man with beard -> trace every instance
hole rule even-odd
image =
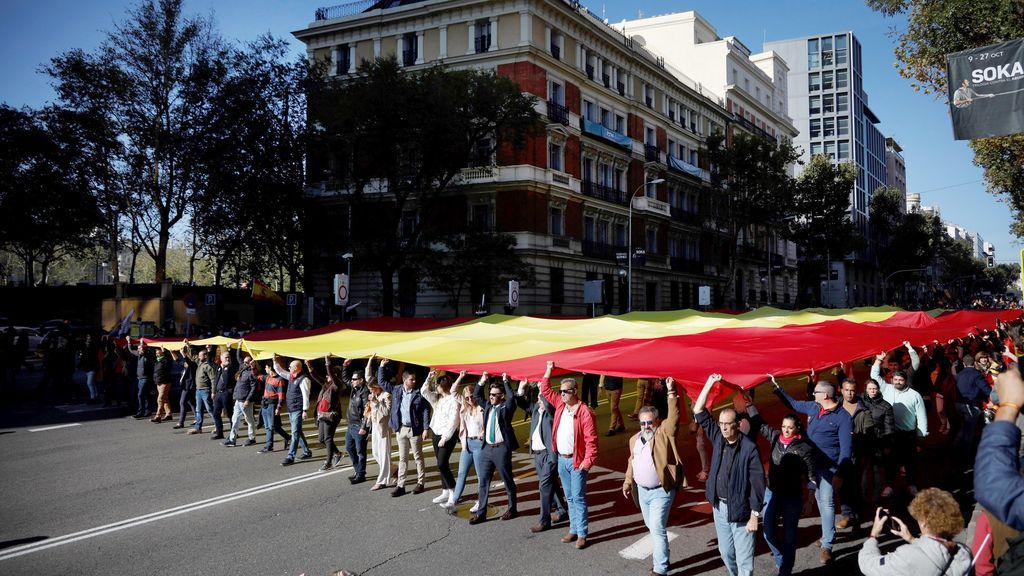
[[[629,439],[629,458],[622,490],[624,496],[632,499],[641,510],[644,520],[651,534],[653,554],[652,575],[662,576],[667,574],[669,565],[669,551],[666,527],[671,506],[677,491],[683,481],[681,462],[675,443],[675,437],[678,431],[679,400],[675,393],[673,377],[665,380],[668,399],[668,411],[666,419],[661,422],[656,408],[649,406],[642,407],[639,412],[640,431]]]
[[[927,415],[923,399],[920,394],[909,386],[907,375],[903,371],[897,370],[891,373],[891,385],[881,378],[881,363],[887,355],[883,352],[877,355],[871,369],[871,378],[878,383],[884,399],[892,405],[896,430],[893,436],[893,460],[904,465],[909,492],[912,496],[917,494],[916,477],[916,442],[918,437],[926,437],[928,433]],[[903,342],[910,352],[912,363],[918,357],[909,342]]]

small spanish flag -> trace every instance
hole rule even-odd
[[[255,300],[264,301],[274,303],[278,305],[283,305],[284,302],[280,295],[279,295],[266,284],[258,279],[253,279],[252,299]]]

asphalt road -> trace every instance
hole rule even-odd
[[[256,446],[228,448],[204,435],[187,436],[167,423],[153,424],[128,418],[97,407],[65,406],[4,419],[18,425],[0,429],[0,482],[4,489],[0,507],[0,575],[180,574],[327,575],[343,569],[355,574],[536,575],[649,574],[651,557],[624,559],[623,550],[645,547],[646,530],[638,510],[620,494],[628,434],[600,438],[601,456],[589,480],[591,547],[581,551],[559,541],[565,525],[537,535],[528,530],[536,522],[538,494],[530,457],[521,451],[515,458],[520,517],[506,522],[498,519],[505,508],[504,491],[494,485],[488,523],[470,527],[468,509],[475,497],[476,483],[472,474],[458,516],[450,516],[431,501],[441,486],[428,449],[428,491],[392,499],[387,491],[369,492],[370,483],[350,486],[347,457],[336,471],[318,473],[325,451],[317,444],[314,459],[283,468],[280,441],[274,454],[258,455],[264,435],[258,431]],[[701,484],[678,495],[670,520],[672,575],[725,575]],[[804,574],[856,574],[856,554],[862,541],[841,530],[835,547],[836,562],[827,569],[818,563],[818,518],[802,519],[796,568]],[[773,574],[773,563],[759,534],[755,574]],[[598,409],[600,430],[608,423],[605,401]],[[699,465],[691,462],[687,469],[692,482]],[[316,439],[312,421],[307,421],[306,436]],[[374,478],[377,469],[371,460],[367,475]],[[525,441],[527,422],[516,429]],[[696,458],[690,441],[685,452]],[[627,393],[623,406],[633,405]]]

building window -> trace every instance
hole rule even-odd
[[[626,246],[627,242],[626,235],[626,225],[621,223],[615,223],[613,229],[615,244],[618,246]]]
[[[817,115],[821,113],[821,96],[809,96],[809,115]]]
[[[617,114],[615,116],[615,131],[621,134],[626,134],[626,120],[624,116]]]
[[[836,161],[836,146],[835,142],[825,142],[825,155],[829,157],[831,161]]]
[[[819,46],[819,39],[810,39],[808,42],[808,68],[813,69],[820,67]]]
[[[484,204],[474,204],[471,208],[471,225],[474,230],[482,232],[490,232],[494,230],[493,213],[493,206],[488,203]]]
[[[609,222],[606,220],[599,220],[596,225],[597,238],[597,242],[601,244],[608,244],[609,238]]]
[[[490,49],[492,39],[491,36],[491,29],[489,20],[485,19],[481,19],[476,22],[475,28],[474,45],[476,54],[486,52]]]
[[[347,74],[351,66],[351,52],[349,46],[346,45],[337,47],[335,51],[335,74],[340,75]]]
[[[564,270],[555,268],[550,268],[550,294],[551,304],[556,305],[560,305],[564,303]]]
[[[493,148],[492,141],[489,137],[478,140],[471,151],[470,160],[470,166],[488,166],[493,165],[492,156]]]
[[[550,50],[551,55],[556,59],[560,59],[563,43],[563,37],[561,33],[553,30],[551,33]]]
[[[821,134],[821,119],[811,119],[809,125],[809,138],[819,138]]]
[[[418,56],[418,48],[417,35],[413,33],[404,34],[402,43],[403,45],[402,60],[403,66],[411,66],[416,63]]]
[[[551,81],[549,83],[549,100],[557,104],[564,106],[565,102],[564,97],[564,88],[559,82]]]
[[[584,158],[582,162],[582,179],[585,181],[592,181],[594,174],[594,162],[592,158]]]
[[[584,118],[591,121],[595,121],[596,111],[596,107],[594,103],[588,100],[584,99],[583,102],[583,112]]]
[[[418,215],[415,209],[407,209],[402,212],[402,215],[400,225],[400,237],[403,239],[411,239],[416,230],[418,219]]]
[[[833,82],[834,72],[832,71],[823,71],[822,74],[822,89],[827,90],[831,90],[834,86]]]
[[[833,114],[835,111],[834,99],[834,95],[830,94],[822,95],[822,104],[823,113],[828,114]]]
[[[835,136],[835,118],[825,118],[823,121],[823,136],[827,138]]]
[[[810,148],[810,153],[811,157],[821,155],[823,150],[822,145],[819,141],[814,143],[811,143]]]
[[[832,66],[833,64],[832,37],[827,37],[822,39],[822,58],[821,58],[823,66]]]
[[[835,61],[837,65],[844,65],[848,62],[847,51],[847,36],[843,35],[835,36]]]
[[[554,236],[564,236],[564,214],[562,209],[558,207],[549,207],[549,233]]]
[[[592,242],[595,240],[595,218],[591,216],[584,216],[583,226],[584,240]]]
[[[646,234],[646,251],[651,254],[657,254],[657,234],[656,229],[652,228],[648,228]]]
[[[808,76],[808,87],[809,91],[817,91],[821,89],[821,77],[820,73],[810,73]]]
[[[843,160],[848,160],[850,156],[850,146],[848,141],[843,140],[838,142],[838,159],[842,161]]]
[[[549,168],[553,170],[563,171],[563,146],[555,142],[549,142]]]
[[[837,93],[836,96],[836,112],[841,113],[848,112],[849,108],[849,93]]]
[[[844,89],[848,88],[848,77],[849,71],[844,69],[845,70],[837,70],[835,75],[836,81],[836,89]]]
[[[849,118],[845,117],[838,117],[837,120],[837,136],[847,136],[849,133]]]
[[[606,108],[602,107],[600,109],[600,122],[602,126],[609,129],[613,129],[615,127],[612,123],[612,116],[611,111]]]

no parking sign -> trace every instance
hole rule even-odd
[[[334,289],[335,305],[341,306],[343,305],[347,305],[349,301],[349,279],[348,274],[336,274],[334,278]]]
[[[508,303],[509,307],[514,308],[518,307],[519,299],[519,283],[512,279],[509,283],[509,294]]]

